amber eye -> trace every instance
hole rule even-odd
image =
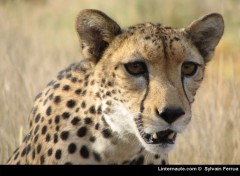
[[[182,64],[181,72],[182,76],[186,76],[190,77],[188,76],[192,76],[196,73],[198,66],[199,65],[193,62],[186,62]]]
[[[129,73],[136,76],[141,75],[147,72],[147,67],[145,63],[143,62],[135,61],[137,62],[130,62],[126,64],[124,64],[125,68],[127,71]]]

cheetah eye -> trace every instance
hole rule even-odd
[[[184,76],[188,77],[192,76],[196,73],[198,66],[198,64],[193,62],[186,62],[182,64],[181,72],[182,76]]]
[[[147,72],[147,67],[145,63],[144,62],[136,61],[134,62],[130,62],[126,64],[124,64],[125,68],[129,74],[136,76],[144,74]]]

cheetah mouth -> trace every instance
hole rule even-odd
[[[141,135],[144,140],[147,144],[174,144],[175,142],[175,138],[176,140],[177,133],[169,129],[167,130],[161,131],[150,134],[144,132],[144,133],[145,134]]]
[[[140,135],[147,144],[174,144],[176,139],[177,133],[169,129],[152,133],[149,134],[149,133],[144,132],[142,123],[141,119],[136,120],[135,118],[135,121],[137,126],[138,132],[139,130]]]

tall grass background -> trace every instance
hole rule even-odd
[[[63,0],[52,1],[48,0],[0,0],[0,164],[4,164],[13,151],[17,147],[28,130],[28,118],[35,95],[43,89],[50,80],[56,76],[57,72],[74,62],[81,60],[78,38],[74,28],[74,24],[77,13],[82,9],[91,8],[102,10],[119,23],[122,27],[147,21],[158,22],[180,28],[186,26],[194,19],[211,12],[217,12],[222,14],[225,20],[225,31],[224,36],[218,46],[214,57],[207,67],[205,79],[197,94],[193,109],[193,115],[191,123],[184,133],[178,136],[176,147],[169,155],[171,164],[240,164],[240,57],[240,19],[238,14],[240,10],[240,1],[236,0],[169,0],[114,0],[73,0],[69,1]]]

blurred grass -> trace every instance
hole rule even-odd
[[[12,152],[19,144],[23,135],[28,129],[27,118],[31,108],[34,96],[45,87],[46,83],[52,79],[59,70],[80,59],[79,45],[77,36],[74,28],[74,24],[77,13],[82,9],[91,8],[102,10],[124,27],[145,21],[158,22],[176,27],[184,27],[196,18],[211,12],[219,12],[224,16],[226,28],[224,36],[218,47],[213,61],[209,63],[206,74],[206,78],[198,92],[193,108],[193,118],[189,127],[178,139],[176,147],[170,155],[170,162],[174,164],[240,164],[240,103],[239,99],[240,75],[239,47],[240,43],[240,19],[237,15],[240,9],[240,1],[236,0],[173,0],[169,1],[159,0],[114,0],[107,0],[103,1],[97,0],[74,0],[68,1],[60,0],[56,1],[44,0],[0,0],[0,83],[1,87],[0,92],[0,163],[4,163]]]

